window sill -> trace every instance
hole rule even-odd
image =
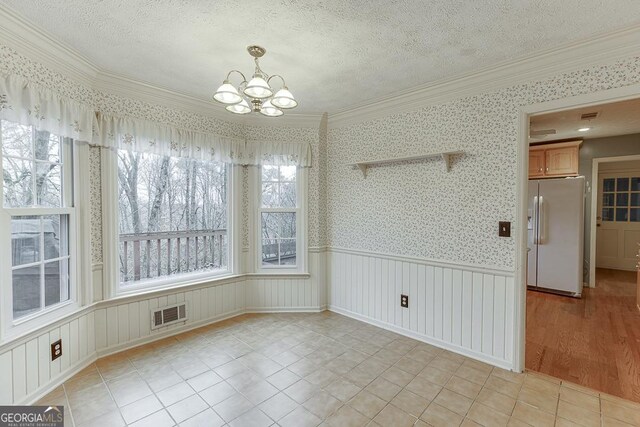
[[[80,308],[76,301],[69,300],[64,302],[57,304],[39,312],[7,322],[10,324],[4,332],[0,344],[4,345],[19,339],[24,336],[30,334],[34,331],[39,331],[58,321],[79,312]]]
[[[115,296],[106,300],[99,302],[98,304],[103,303],[131,299],[138,297],[142,297],[146,298],[150,297],[161,296],[174,293],[177,291],[186,291],[213,286],[223,285],[243,278],[245,274],[235,274],[229,273],[219,275],[195,278],[191,280],[184,280],[176,282],[164,283],[157,286],[147,286],[123,291],[119,290]]]

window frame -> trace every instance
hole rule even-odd
[[[227,270],[184,273],[163,276],[158,278],[142,280],[136,283],[132,282],[124,286],[120,279],[119,242],[120,238],[118,196],[119,192],[117,151],[113,149],[102,150],[103,231],[103,253],[105,286],[104,291],[104,298],[108,299],[121,296],[129,296],[149,292],[205,283],[233,276],[238,270],[238,258],[236,253],[237,223],[234,219],[234,213],[238,211],[238,198],[236,189],[238,180],[238,168],[234,165],[226,163],[227,175],[227,240],[228,244],[227,253]]]
[[[264,208],[262,205],[262,164],[253,168],[256,176],[253,180],[255,192],[250,197],[255,205],[253,226],[254,255],[255,259],[254,270],[257,274],[266,275],[291,275],[308,274],[307,267],[307,207],[307,190],[308,168],[296,166],[296,208]],[[263,265],[262,260],[262,212],[296,212],[296,266],[284,265]]]
[[[2,298],[1,342],[9,340],[76,311],[80,305],[81,293],[78,283],[84,272],[78,259],[80,252],[82,229],[83,222],[80,217],[80,207],[82,203],[85,186],[79,178],[82,171],[80,165],[86,165],[88,157],[86,147],[82,147],[75,140],[58,136],[61,141],[61,157],[62,202],[60,207],[4,207],[4,186],[0,186],[0,246],[9,248],[7,252],[11,252],[11,218],[20,216],[68,215],[69,279],[69,292],[68,299],[19,318],[13,319],[13,301],[12,262],[10,257],[0,257],[0,281],[3,285],[0,290]],[[3,172],[2,154],[0,150],[0,176]]]
[[[638,223],[639,221],[632,221],[632,210],[636,212],[640,211],[640,205],[633,205],[632,200],[634,195],[640,196],[640,190],[634,190],[632,184],[634,179],[639,180],[638,173],[626,172],[624,173],[604,173],[605,177],[602,178],[601,204],[599,214],[603,222],[620,223]],[[622,190],[618,188],[619,180],[627,179],[627,190]],[[608,191],[605,187],[605,181],[610,179],[613,180],[613,190]],[[626,196],[627,200],[626,205],[622,204],[618,205],[618,196]],[[618,211],[626,211],[626,220],[618,220]],[[605,205],[605,197],[610,195],[613,198],[612,205]],[[611,219],[605,214],[605,210],[611,210],[613,213]]]

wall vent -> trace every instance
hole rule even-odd
[[[592,112],[588,113],[585,113],[581,114],[581,120],[589,120],[597,118],[599,113],[597,112]]]
[[[155,309],[151,309],[151,329],[155,329],[172,324],[187,320],[187,310],[186,303],[183,302],[178,304]]]

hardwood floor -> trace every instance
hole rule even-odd
[[[585,288],[582,300],[533,291],[527,291],[526,368],[634,401],[640,402],[640,313],[635,303],[636,273],[616,270],[597,269],[595,288]]]

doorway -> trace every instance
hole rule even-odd
[[[638,243],[640,239],[640,155],[594,159],[593,181],[598,183],[593,188],[598,197],[591,200],[595,206],[595,224],[591,224],[591,233],[595,232],[595,245],[591,244],[591,250],[595,250],[595,268],[635,271],[638,260]]]
[[[640,285],[636,280],[636,266],[640,245],[640,122],[629,115],[640,116],[640,99],[609,100],[603,99],[606,103],[550,109],[531,110],[526,122],[530,131],[526,147],[533,141],[535,148],[525,164],[524,172],[530,172],[523,180],[528,188],[521,187],[526,228],[521,235],[523,262],[525,256],[531,261],[531,250],[546,251],[542,246],[532,245],[532,233],[544,244],[552,220],[556,230],[565,230],[579,221],[580,243],[557,252],[550,263],[543,256],[535,257],[534,278],[549,276],[549,271],[559,267],[564,276],[556,274],[562,285],[579,277],[579,292],[559,292],[563,286],[553,286],[549,289],[523,288],[523,309],[526,313],[523,344],[523,367],[573,383],[631,400],[640,402],[640,312],[636,298]],[[549,186],[556,181],[558,188],[565,188],[569,179],[584,181],[583,199],[575,203],[567,198],[555,202],[555,206],[537,210],[528,195],[533,181]],[[579,145],[578,165],[573,164],[570,143]],[[579,208],[573,222],[566,218],[574,204]],[[531,264],[526,262],[529,272],[523,279],[523,283],[531,284]],[[540,216],[546,217],[542,226],[538,221]],[[555,209],[555,219],[551,218],[550,209]],[[537,234],[536,227],[543,229],[543,234]],[[538,193],[538,206],[543,197]],[[553,199],[544,199],[548,206]],[[524,198],[529,202],[525,211]],[[538,192],[544,186],[537,183]]]

